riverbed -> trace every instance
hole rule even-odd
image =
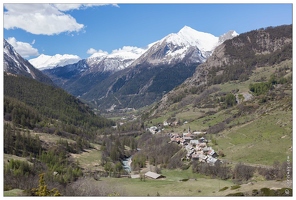
[[[131,166],[132,160],[132,156],[131,156],[127,158],[122,161],[123,167],[128,173],[131,173]]]

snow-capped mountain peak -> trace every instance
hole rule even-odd
[[[103,51],[99,51],[95,53],[90,56],[89,58],[93,58],[107,56],[108,54],[108,52]]]
[[[37,68],[41,70],[50,69],[57,67],[60,67],[70,64],[72,64],[77,62],[82,59],[80,57],[76,55],[64,54],[65,55],[57,54],[53,56],[51,56],[42,54],[36,58],[32,59],[29,60],[30,63]]]
[[[236,31],[232,30],[228,31],[227,33],[225,33],[219,37],[219,44],[220,44],[229,39],[233,39],[231,38],[235,37],[239,35]]]
[[[205,61],[211,54],[215,48],[227,39],[233,37],[232,35],[228,35],[222,38],[213,35],[208,33],[197,31],[188,26],[184,26],[180,31],[176,33],[172,33],[168,35],[162,39],[150,45],[150,48],[140,57],[131,65],[136,65],[143,62],[147,62],[153,65],[164,64],[170,64],[183,61],[187,63],[201,63]],[[233,31],[232,34],[237,35]]]
[[[218,41],[218,37],[215,36],[209,33],[208,33],[197,31],[187,26],[185,26],[177,33],[179,37],[181,37],[185,40],[192,46],[196,46],[202,51],[212,51],[215,47]]]
[[[4,48],[4,71],[9,71],[9,68],[14,68],[16,69],[12,69],[23,73],[24,72],[30,74],[34,79],[35,77],[34,73],[31,74],[31,71],[27,64],[26,64],[24,59],[16,52],[12,45],[10,45],[4,38],[4,44],[3,42]],[[11,63],[14,63],[14,65],[9,64]]]
[[[87,58],[87,63],[92,69],[90,70],[105,71],[116,71],[121,70],[127,67],[136,59],[143,54],[146,50],[141,48],[129,46],[124,46],[124,47],[117,49],[114,50],[109,54],[106,52],[101,51],[94,54]]]

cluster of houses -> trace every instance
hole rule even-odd
[[[164,121],[163,124],[158,124],[158,126],[150,126],[152,127],[145,129],[148,131],[152,133],[153,134],[160,133],[163,129],[164,131],[164,127],[171,126],[176,126],[180,123],[178,121],[170,122]],[[188,122],[186,121],[182,124],[187,124]],[[196,133],[200,133],[202,132],[198,132]]]
[[[174,133],[169,133],[170,138],[170,142],[175,142],[182,146],[182,147],[186,149],[187,153],[185,158],[183,159],[190,160],[196,160],[202,162],[208,163],[208,164],[213,166],[214,165],[218,162],[222,162],[218,159],[217,160],[218,155],[212,147],[208,146],[208,142],[206,138],[199,136],[207,134],[205,133],[207,132],[191,132],[189,127],[187,132],[182,134]],[[155,134],[160,133],[163,129],[164,126],[172,126],[176,125],[173,123],[169,123],[165,121],[162,126],[160,123],[158,126],[152,126],[146,130],[149,131],[153,134]],[[198,138],[199,139],[194,139],[194,138]],[[186,124],[186,122],[183,123]]]
[[[204,134],[204,132],[195,132],[191,133],[189,129],[188,132],[183,134],[182,136],[176,133],[169,133],[170,138],[170,142],[175,142],[182,146],[182,147],[186,149],[187,153],[185,158],[183,159],[192,160],[196,160],[200,162],[204,162],[209,164],[213,166],[217,162],[222,162],[216,158],[219,157],[213,148],[207,145],[208,143],[207,139],[203,137],[201,137],[197,139],[193,139],[194,137],[198,137],[199,134]]]

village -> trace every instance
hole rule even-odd
[[[212,147],[207,145],[209,141],[205,138],[207,133],[205,132],[191,131],[189,126],[187,132],[179,133],[169,132],[168,134],[165,130],[165,127],[174,126],[178,126],[178,122],[167,123],[169,122],[164,121],[163,124],[159,124],[156,126],[151,126],[145,130],[153,134],[162,134],[165,132],[168,136],[170,138],[169,143],[176,143],[186,150],[186,156],[181,160],[186,161],[198,161],[202,163],[208,163],[211,167],[218,163],[222,163],[222,161],[218,159],[218,155]],[[131,157],[123,161],[124,169],[130,174],[129,177],[132,178],[141,178],[141,175],[132,171],[130,166],[131,164]],[[144,170],[143,177],[150,179],[163,179],[166,177],[151,171]],[[186,120],[183,124],[187,124]]]
[[[198,132],[196,131],[192,132],[188,127],[188,131],[184,133],[167,133],[170,138],[169,143],[176,143],[186,150],[187,154],[183,159],[183,161],[188,161],[195,160],[203,163],[207,163],[211,166],[213,166],[219,162],[223,162],[218,159],[218,155],[212,147],[208,146],[208,140],[204,136],[208,133],[204,132]],[[160,124],[157,126],[152,126],[146,130],[154,134],[162,134],[164,127],[171,126],[175,126],[178,124],[172,124],[165,121],[162,125]],[[147,171],[142,177],[150,179],[165,179],[166,177],[160,174],[151,171]],[[132,173],[130,176],[132,178],[141,178],[141,175]]]
[[[183,160],[196,160],[200,162],[207,163],[212,166],[214,166],[217,162],[221,162],[218,158],[217,160],[218,155],[212,147],[208,146],[208,140],[204,137],[206,134],[206,132],[198,132],[196,131],[192,132],[189,127],[187,132],[183,133],[167,133],[170,138],[170,143],[174,142],[182,146],[187,152],[186,157],[183,158]],[[160,128],[160,126],[156,127],[157,126],[153,126],[147,129],[153,134],[161,133],[163,129]],[[165,121],[162,126],[170,126],[173,124],[170,124]]]

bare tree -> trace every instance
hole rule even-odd
[[[85,178],[81,178],[67,186],[65,196],[110,196],[114,195],[119,196],[124,196],[126,195],[124,190],[120,185],[112,183],[112,184],[102,181],[94,181],[93,179]]]

